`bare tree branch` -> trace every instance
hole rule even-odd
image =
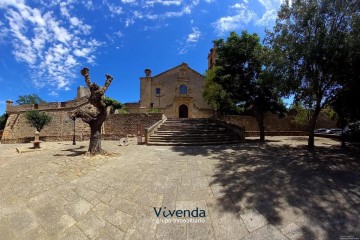
[[[111,75],[107,74],[105,75],[107,79],[106,78],[105,84],[103,88],[104,94],[106,92],[111,83],[113,79],[113,77]]]
[[[83,68],[81,71],[81,75],[85,77],[85,81],[88,87],[90,88],[91,84],[91,82],[89,74],[89,69],[87,68]]]

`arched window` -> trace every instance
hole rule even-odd
[[[179,93],[182,94],[187,94],[188,92],[187,86],[185,85],[180,85],[179,89]]]

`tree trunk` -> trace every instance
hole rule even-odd
[[[256,117],[260,133],[260,141],[263,142],[265,141],[265,136],[264,119],[264,113],[260,112],[262,113],[257,113],[256,116],[258,117]]]
[[[315,145],[314,147],[314,129],[315,127],[311,122],[310,126],[311,124],[309,131],[308,144],[308,148],[310,149],[314,149]]]
[[[101,147],[101,129],[102,123],[99,124],[98,121],[94,121],[94,122],[89,123],[91,131],[90,140],[88,151],[91,154],[99,154],[103,152],[102,148]]]
[[[101,115],[98,115],[98,119],[97,119],[93,121],[89,122],[90,129],[91,129],[90,137],[90,141],[88,151],[91,155],[100,154],[104,153],[104,150],[102,150],[101,145],[101,128],[103,123],[106,119],[107,113],[105,112],[101,112]]]
[[[314,149],[315,145],[314,144],[314,132],[317,119],[317,118],[319,114],[321,109],[320,106],[320,102],[315,108],[313,115],[311,117],[309,126],[309,130],[308,147],[310,149]]]

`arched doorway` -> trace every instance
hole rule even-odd
[[[188,118],[188,107],[184,104],[183,104],[179,106],[179,118]]]

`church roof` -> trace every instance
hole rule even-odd
[[[204,78],[205,76],[202,74],[201,74],[195,70],[189,67],[188,64],[183,62],[182,64],[181,62],[181,64],[174,67],[159,74],[152,77],[154,78],[158,77],[171,71],[178,68],[184,67],[188,68],[188,69]]]

